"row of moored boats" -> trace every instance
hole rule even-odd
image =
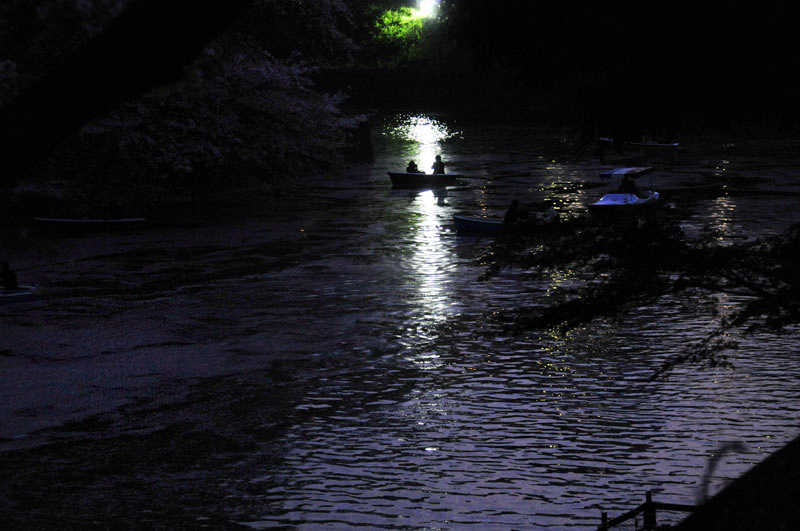
[[[656,205],[661,197],[656,191],[626,191],[623,184],[617,192],[605,194],[597,201],[589,205],[590,211],[599,217],[633,214]],[[459,174],[434,174],[403,172],[388,172],[394,188],[418,189],[427,188],[435,189],[458,185],[470,176]],[[502,219],[489,217],[458,214],[453,216],[454,226],[457,232],[468,233],[496,234],[508,229],[510,225]],[[653,167],[622,167],[602,172],[601,177],[620,180],[624,183],[632,184],[633,180],[652,171]],[[559,218],[553,209],[546,212],[538,212],[526,217],[526,221],[538,224],[546,224],[555,221]]]

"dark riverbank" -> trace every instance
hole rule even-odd
[[[727,531],[734,530],[765,531],[788,530],[795,529],[800,518],[800,438],[797,438],[734,481],[673,529],[677,531],[707,531],[712,530]]]
[[[333,92],[342,91],[348,95],[347,107],[362,112],[378,110],[400,112],[419,111],[440,112],[463,119],[484,122],[499,121],[568,130],[590,136],[614,136],[615,131],[638,140],[643,135],[673,135],[678,139],[689,137],[722,136],[745,138],[800,138],[800,109],[787,86],[767,97],[732,93],[717,97],[702,90],[714,80],[711,72],[697,72],[694,80],[686,82],[682,91],[649,93],[647,87],[638,82],[633,72],[618,80],[562,79],[541,80],[533,85],[515,81],[514,70],[483,71],[476,68],[416,65],[393,68],[358,67],[319,70],[314,79],[320,89]],[[795,85],[800,87],[800,80],[794,80]]]
[[[424,66],[408,66],[397,68],[378,68],[360,67],[320,70],[314,78],[320,89],[331,91],[343,91],[349,96],[347,103],[350,108],[366,112],[436,112],[482,122],[502,122],[510,125],[515,123],[541,127],[560,127],[568,123],[570,119],[564,94],[553,90],[533,90],[517,84],[498,73],[496,77],[489,73]]]

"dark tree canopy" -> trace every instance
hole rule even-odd
[[[450,36],[474,52],[480,65],[488,71],[498,65],[505,67],[507,75],[524,82],[528,87],[560,91],[575,106],[574,114],[591,114],[579,118],[591,121],[605,133],[640,134],[642,129],[667,128],[676,124],[662,124],[668,117],[687,116],[720,128],[737,119],[758,119],[766,114],[791,125],[800,108],[793,94],[800,86],[796,73],[800,64],[796,52],[796,8],[790,3],[753,4],[730,2],[573,2],[545,1],[541,2],[465,0],[442,0]]]
[[[5,168],[2,184],[6,186],[14,184],[24,170],[50,151],[58,142],[93,118],[146,91],[181,76],[185,65],[199,54],[207,43],[240,17],[251,4],[251,0],[176,0],[168,2],[157,0],[136,0],[118,17],[111,21],[102,33],[71,54],[0,110],[0,156]]]
[[[15,34],[25,39],[14,53],[1,49],[0,62],[0,152],[7,170],[0,179],[0,200],[22,206],[6,217],[22,221],[31,215],[86,216],[149,215],[168,211],[163,206],[254,189],[262,191],[276,183],[337,166],[348,157],[369,157],[368,136],[363,134],[363,117],[342,111],[345,95],[316,88],[311,77],[315,66],[350,61],[356,46],[346,33],[351,23],[347,5],[341,0],[317,3],[280,0],[172,2],[149,0],[99,0],[89,3],[47,0],[48,13],[36,12],[28,29],[9,25],[14,9],[0,10],[0,42],[6,42]],[[61,24],[77,30],[61,42],[49,38]],[[54,57],[40,68],[36,60],[49,51]],[[23,190],[12,186],[23,180],[35,186]],[[103,6],[97,21],[88,10]],[[19,10],[26,6],[24,0],[13,0]]]

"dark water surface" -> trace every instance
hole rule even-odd
[[[799,434],[800,367],[797,335],[746,337],[730,356],[736,370],[681,367],[664,381],[647,382],[662,362],[713,328],[719,317],[686,312],[700,302],[681,298],[634,310],[618,322],[596,322],[568,333],[504,334],[491,317],[497,312],[544,299],[553,288],[576,280],[574,271],[555,271],[549,283],[528,281],[520,271],[506,271],[487,283],[476,280],[485,269],[475,263],[492,240],[455,234],[453,213],[501,214],[512,198],[553,205],[565,216],[584,215],[586,206],[614,186],[598,174],[612,165],[595,162],[559,163],[544,154],[553,136],[531,128],[464,124],[428,114],[388,118],[375,129],[377,160],[331,177],[310,179],[308,194],[276,201],[242,219],[116,235],[82,236],[50,241],[45,251],[16,256],[20,274],[47,288],[39,303],[0,307],[6,356],[0,358],[4,459],[19,484],[28,468],[57,452],[42,444],[56,442],[68,449],[56,481],[71,493],[61,502],[61,517],[107,520],[112,510],[96,501],[115,477],[114,493],[135,499],[156,522],[177,517],[178,523],[237,522],[254,528],[493,529],[593,527],[603,510],[615,515],[640,503],[649,488],[661,502],[694,503],[708,459],[725,443],[740,442],[749,450],[724,456],[709,487],[712,493]],[[800,219],[800,171],[790,149],[772,146],[768,156],[756,143],[711,142],[687,146],[673,162],[655,161],[656,171],[638,183],[657,190],[724,180],[724,196],[675,204],[688,235],[713,226],[723,242],[779,233]],[[411,157],[426,169],[441,152],[450,171],[475,176],[442,197],[429,192],[391,190],[386,172],[404,167]],[[737,301],[718,296],[715,309],[723,316]],[[125,463],[111,468],[91,464],[112,454]],[[88,479],[65,478],[69,469],[83,469]],[[46,487],[29,480],[33,494],[45,497]],[[118,501],[116,512],[133,511],[133,502]],[[5,483],[5,500],[16,500]]]

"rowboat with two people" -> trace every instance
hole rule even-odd
[[[419,170],[414,160],[409,162],[405,172],[388,172],[394,188],[440,188],[457,185],[458,179],[465,176],[457,174],[445,174],[445,165],[441,158],[441,155],[436,155],[435,160],[432,166],[433,173],[427,174]]]
[[[412,188],[416,189],[429,188],[441,188],[458,184],[458,179],[464,177],[459,174],[432,174],[420,173],[398,172],[388,172],[393,188]]]

